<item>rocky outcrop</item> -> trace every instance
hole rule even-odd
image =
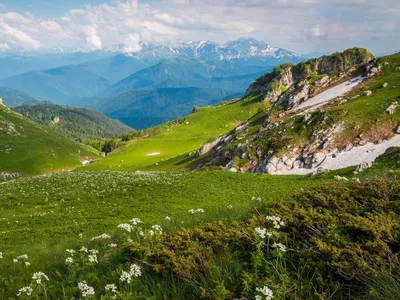
[[[262,77],[258,78],[247,90],[245,96],[252,94],[263,93],[265,101],[272,103],[281,108],[286,109],[292,109],[320,92],[324,89],[356,74],[362,72],[367,77],[373,76],[380,72],[381,68],[377,62],[373,60],[374,56],[365,49],[357,48],[353,48],[340,53],[336,53],[332,55],[306,61],[294,66],[290,64],[285,64],[275,68],[272,73],[268,73]]]

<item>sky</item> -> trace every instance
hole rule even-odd
[[[356,46],[365,47],[375,53],[388,53],[400,50],[400,0],[394,0],[228,0],[48,0],[0,0],[0,52],[31,51],[43,52],[60,51],[93,51],[105,49],[114,45],[123,45],[122,51],[132,53],[140,50],[140,41],[174,45],[177,40],[209,40],[222,44],[228,41],[243,37],[250,37],[265,41],[269,44],[302,54],[313,52],[333,52]]]

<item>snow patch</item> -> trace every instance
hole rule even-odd
[[[145,155],[146,156],[154,156],[159,155],[162,153],[160,152],[152,152]]]
[[[400,147],[400,135],[398,134],[388,140],[384,141],[380,144],[368,143],[363,146],[355,147],[349,151],[345,151],[341,152],[333,151],[328,154],[326,158],[318,167],[310,169],[300,168],[295,168],[291,170],[281,172],[277,172],[274,174],[284,175],[295,174],[299,175],[303,175],[315,172],[319,168],[323,168],[327,170],[335,170],[353,166],[359,165],[363,163],[371,163],[375,161],[375,159],[384,154],[386,150],[392,147]]]
[[[327,103],[339,97],[343,96],[352,90],[366,78],[362,76],[358,76],[333,87],[323,92],[316,96],[309,99],[296,107],[296,110],[300,110],[312,106],[308,110],[304,111],[304,113],[313,111]]]

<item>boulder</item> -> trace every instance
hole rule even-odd
[[[398,134],[400,134],[400,126],[399,124],[395,130],[395,133]]]
[[[371,167],[372,165],[372,163],[370,162],[364,162],[360,164],[355,167],[355,171],[357,172],[361,172]]]
[[[398,106],[398,103],[397,102],[393,102],[386,110],[387,113],[391,115],[394,114],[395,111]]]

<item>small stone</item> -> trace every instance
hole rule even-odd
[[[236,173],[237,171],[237,169],[233,167],[229,169],[229,172]]]
[[[391,115],[394,114],[395,110],[398,106],[398,103],[397,102],[393,102],[386,110],[387,113]]]
[[[396,130],[395,131],[396,134],[400,134],[400,125],[398,125]]]
[[[368,90],[364,92],[363,91],[362,96],[370,96],[372,93],[372,91]]]

